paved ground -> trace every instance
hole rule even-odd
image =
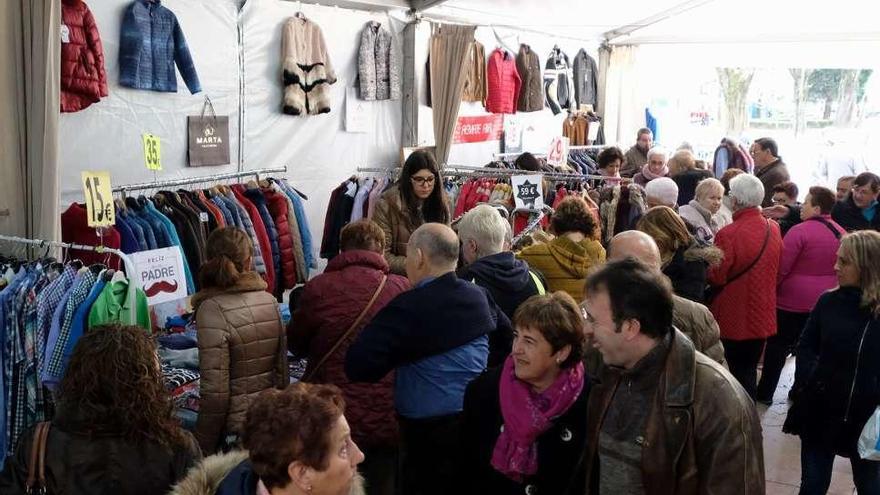
[[[787,361],[772,407],[758,405],[759,414],[762,418],[764,441],[765,465],[767,485],[766,490],[767,495],[797,495],[800,483],[800,441],[798,437],[782,433],[782,426],[785,420],[788,408],[787,395],[793,381],[794,369],[794,357]],[[828,495],[851,495],[855,493],[849,459],[838,457],[835,462],[831,486]]]

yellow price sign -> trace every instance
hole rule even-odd
[[[143,141],[145,162],[146,166],[149,170],[158,171],[162,171],[161,158],[161,142],[159,137],[152,134],[147,133],[142,135]]]
[[[89,227],[103,227],[115,225],[115,212],[112,194],[112,190],[109,172],[104,171],[100,172],[84,171],[81,174],[87,212],[87,221]]]

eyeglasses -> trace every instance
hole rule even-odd
[[[412,176],[411,179],[413,183],[420,186],[429,185],[433,185],[435,181],[435,176],[424,177]]]

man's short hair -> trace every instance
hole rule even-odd
[[[593,238],[596,232],[597,224],[586,202],[581,197],[569,196],[562,200],[551,217],[551,226],[555,235],[561,235],[572,232],[579,232],[588,238]]]
[[[647,197],[653,198],[663,205],[673,207],[677,205],[679,191],[678,186],[673,179],[666,177],[662,177],[650,181],[645,187],[645,193]]]
[[[618,327],[626,320],[633,319],[640,321],[641,333],[656,339],[664,337],[672,332],[673,312],[673,292],[668,278],[660,272],[633,258],[627,258],[623,260],[611,262],[589,276],[586,280],[585,289],[588,294],[603,290],[607,292],[611,306],[613,319]]]
[[[790,198],[796,199],[799,193],[799,189],[795,183],[791,181],[786,181],[776,185],[772,189],[773,193],[781,192],[785,194]]]
[[[876,193],[876,192],[880,191],[880,176],[877,175],[871,172],[863,172],[856,177],[853,186],[856,187],[861,187],[866,185],[870,185],[872,192]]]
[[[814,186],[809,189],[810,204],[814,207],[819,208],[821,214],[830,214],[836,202],[836,193],[826,187],[818,186]]]
[[[353,250],[367,250],[379,253],[384,253],[386,241],[384,232],[380,226],[371,220],[367,219],[363,219],[348,224],[341,230],[340,237],[340,248],[342,252]]]
[[[736,199],[742,208],[749,207],[756,207],[762,204],[765,194],[763,184],[758,178],[753,175],[747,174],[741,174],[730,180],[730,189],[729,196]]]
[[[646,128],[642,128],[638,130],[637,135],[637,140],[643,135],[647,134],[653,136],[653,132],[650,129]]]
[[[328,467],[331,445],[330,433],[340,416],[344,413],[345,405],[341,391],[334,385],[309,384],[300,382],[281,390],[272,388],[260,393],[248,409],[242,434],[243,447],[248,450],[253,469],[269,490],[286,487],[291,481],[288,471],[289,464],[298,461],[318,471],[323,471]]]
[[[460,251],[459,238],[452,229],[444,224],[434,223],[426,223],[414,231],[409,240],[408,246],[413,248],[420,249],[428,259],[432,265],[439,266],[456,265],[459,259]]]
[[[838,177],[837,184],[839,184],[839,183],[844,181],[849,182],[853,182],[856,178],[856,176],[843,176],[839,178]]]
[[[458,235],[463,243],[471,239],[476,243],[478,257],[493,255],[503,251],[505,242],[510,240],[511,225],[501,217],[497,209],[486,204],[481,204],[468,211],[461,219],[458,224]]]
[[[755,139],[754,143],[761,147],[762,150],[770,151],[768,152],[775,157],[778,157],[778,145],[774,139],[767,137]]]
[[[604,149],[598,154],[597,163],[599,169],[604,169],[617,160],[619,160],[622,164],[625,160],[624,153],[617,147],[613,146]]]
[[[567,345],[571,345],[571,351],[567,359],[560,364],[560,368],[568,368],[581,361],[584,350],[583,320],[580,309],[574,299],[564,291],[559,291],[549,294],[532,296],[519,306],[513,315],[513,324],[515,328],[528,328],[536,330],[548,341],[554,353],[558,351]]]

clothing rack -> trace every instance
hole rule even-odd
[[[585,150],[602,149],[610,147],[612,145],[576,145],[574,146],[569,146],[569,150]]]
[[[511,246],[514,246],[526,236],[536,229],[540,223],[548,214],[552,214],[553,210],[550,206],[545,205],[538,216],[527,225],[511,242]]]
[[[384,174],[390,176],[395,175],[399,173],[399,168],[390,168],[368,167],[359,167],[356,169],[358,173],[367,173]]]
[[[113,193],[120,192],[124,197],[127,192],[134,191],[165,188],[207,182],[241,178],[254,176],[258,179],[262,175],[287,172],[287,165],[276,167],[259,169],[248,171],[225,173],[204,176],[153,182],[120,186],[113,188]]]
[[[479,172],[477,175],[498,175],[502,176],[525,175],[540,175],[548,179],[567,180],[591,180],[589,179],[602,180],[609,179],[609,177],[598,175],[591,175],[575,173],[555,172],[532,171],[517,169],[490,168],[486,167],[460,166],[452,165],[444,169],[443,173],[459,175],[457,171]]]
[[[131,321],[126,322],[133,325],[137,323],[136,285],[133,280],[135,269],[134,264],[129,256],[117,249],[109,248],[102,246],[96,246],[75,244],[60,242],[0,235],[0,241],[10,242],[34,246],[42,248],[51,247],[69,250],[91,251],[101,254],[111,254],[115,255],[121,259],[129,278],[127,298],[131,309],[130,315]]]
[[[506,152],[504,153],[493,153],[493,157],[495,158],[518,157],[526,152]],[[546,157],[548,153],[530,153],[536,157]]]

